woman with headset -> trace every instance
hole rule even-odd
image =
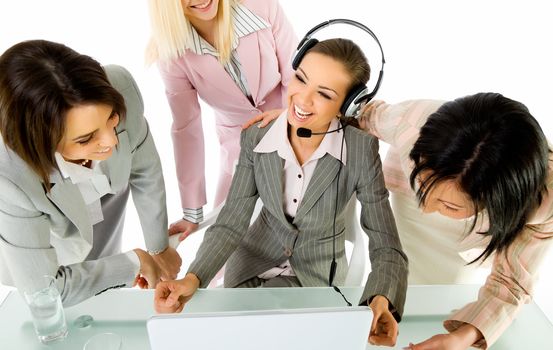
[[[325,286],[344,283],[347,267],[344,248],[344,208],[354,193],[360,202],[362,226],[368,237],[372,267],[359,304],[370,305],[374,313],[369,339],[372,344],[394,345],[397,337],[397,323],[402,316],[407,284],[407,260],[402,251],[381,173],[377,139],[346,123],[345,111],[353,111],[351,94],[365,90],[370,68],[364,55],[357,45],[346,39],[331,39],[320,42],[313,41],[298,51],[293,63],[295,74],[288,87],[288,108],[267,128],[252,127],[242,132],[240,157],[227,200],[215,224],[208,229],[194,261],[183,280],[162,282],[156,287],[155,307],[158,312],[179,312],[199,287],[205,287],[220,267],[226,262],[225,287]],[[249,227],[250,218],[258,197],[264,205],[257,220]]]
[[[199,97],[212,107],[215,113],[216,132],[220,143],[221,158],[220,172],[214,205],[219,205],[226,197],[240,149],[239,138],[242,124],[255,115],[280,114],[285,103],[285,93],[292,71],[289,65],[297,40],[292,28],[277,0],[149,0],[153,36],[147,52],[148,61],[157,61],[173,117],[172,133],[177,174],[184,217],[170,226],[170,234],[180,233],[181,240],[196,229],[199,222],[203,220],[203,207],[206,203],[204,165],[204,142]]]
[[[175,278],[180,268],[181,260],[176,251],[168,246],[167,221],[164,185],[160,161],[145,119],[141,95],[131,75],[120,66],[102,66],[90,57],[80,54],[61,44],[35,39],[14,45],[0,56],[0,225],[0,275],[2,283],[22,289],[33,286],[35,280],[44,275],[54,276],[64,305],[70,306],[109,289],[134,285],[153,288],[162,276],[166,279]],[[125,210],[130,191],[140,219],[148,252],[141,249],[120,253]]]
[[[457,311],[443,324],[450,333],[435,336],[409,348],[415,350],[440,349],[465,349],[471,346],[486,348],[491,346],[505,330],[516,316],[523,304],[530,301],[539,267],[553,240],[553,161],[547,140],[538,123],[523,104],[496,93],[481,93],[449,101],[417,100],[391,105],[378,101],[367,105],[362,114],[360,124],[371,134],[391,145],[384,167],[387,187],[392,193],[392,203],[401,239],[410,262],[410,283],[462,283],[467,277],[462,270],[484,262],[491,264],[491,271],[476,300]]]

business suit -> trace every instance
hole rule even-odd
[[[251,118],[268,110],[283,108],[287,85],[292,75],[291,58],[297,44],[297,39],[290,24],[282,10],[277,0],[245,0],[241,3],[271,26],[240,38],[236,51],[249,87],[253,103],[244,94],[216,58],[210,55],[198,55],[188,50],[176,60],[159,63],[160,73],[165,85],[166,94],[173,116],[172,134],[177,174],[181,198],[182,208],[198,208],[206,204],[205,183],[205,165],[204,142],[199,98],[206,102],[215,112],[216,133],[221,147],[221,174],[217,193],[218,201],[223,200],[231,181],[234,164],[238,158],[240,150],[239,143],[241,125]]]
[[[332,260],[333,230],[332,226],[340,161],[326,153],[319,161],[295,217],[289,221],[284,214],[282,196],[283,159],[276,153],[257,153],[253,150],[270,127],[262,129],[251,127],[241,134],[241,154],[226,203],[214,225],[208,230],[189,271],[199,276],[202,286],[206,286],[217,271],[228,259],[225,275],[225,287],[235,287],[289,259],[296,275],[302,286],[328,286],[329,267]],[[383,179],[378,151],[378,141],[353,127],[347,127],[344,134],[349,158],[340,173],[336,225],[336,256],[338,263],[335,284],[339,285],[345,281],[347,266],[345,254],[344,208],[354,193],[362,204],[361,219],[362,227],[368,236],[372,271],[369,276],[360,303],[365,303],[374,295],[385,295],[395,309],[394,316],[399,320],[403,311],[407,281],[407,260],[401,248]],[[247,228],[258,196],[265,203],[257,220]]]
[[[147,249],[153,251],[163,250],[167,245],[167,220],[164,185],[160,161],[143,114],[143,102],[139,91],[131,75],[120,66],[107,66],[105,70],[111,83],[124,97],[127,113],[116,128],[118,143],[111,157],[99,164],[107,178],[114,193],[101,198],[104,221],[93,226],[87,212],[86,206],[78,187],[54,169],[50,175],[51,188],[48,193],[39,177],[23,160],[4,144],[0,146],[0,269],[3,283],[22,288],[32,285],[33,279],[45,274],[57,276],[57,283],[64,305],[72,305],[109,288],[131,285],[136,274],[136,266],[123,254],[119,254],[125,207],[130,189],[141,222]]]

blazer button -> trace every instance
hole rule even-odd
[[[289,248],[285,248],[284,250],[284,254],[289,257],[292,256],[292,250]]]

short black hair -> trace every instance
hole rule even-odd
[[[420,134],[409,155],[415,166],[410,176],[411,187],[415,189],[417,179],[421,179],[421,173],[432,174],[427,176],[416,190],[420,206],[424,205],[426,197],[430,190],[439,183],[446,180],[454,180],[462,191],[472,199],[476,215],[483,210],[487,212],[489,219],[489,231],[480,233],[490,236],[490,242],[482,254],[471,263],[481,259],[486,260],[492,253],[504,251],[516,238],[532,213],[541,204],[542,196],[547,190],[548,162],[550,152],[546,138],[539,124],[529,111],[525,105],[496,93],[478,93],[443,104],[435,113],[431,114],[420,130]],[[475,219],[471,231],[475,225]]]

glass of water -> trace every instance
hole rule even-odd
[[[33,281],[35,285],[23,291],[23,294],[31,313],[35,330],[38,337],[41,342],[46,344],[55,341],[64,339],[67,335],[67,326],[63,307],[61,301],[60,295],[55,285],[55,278],[51,276],[44,276]]]

